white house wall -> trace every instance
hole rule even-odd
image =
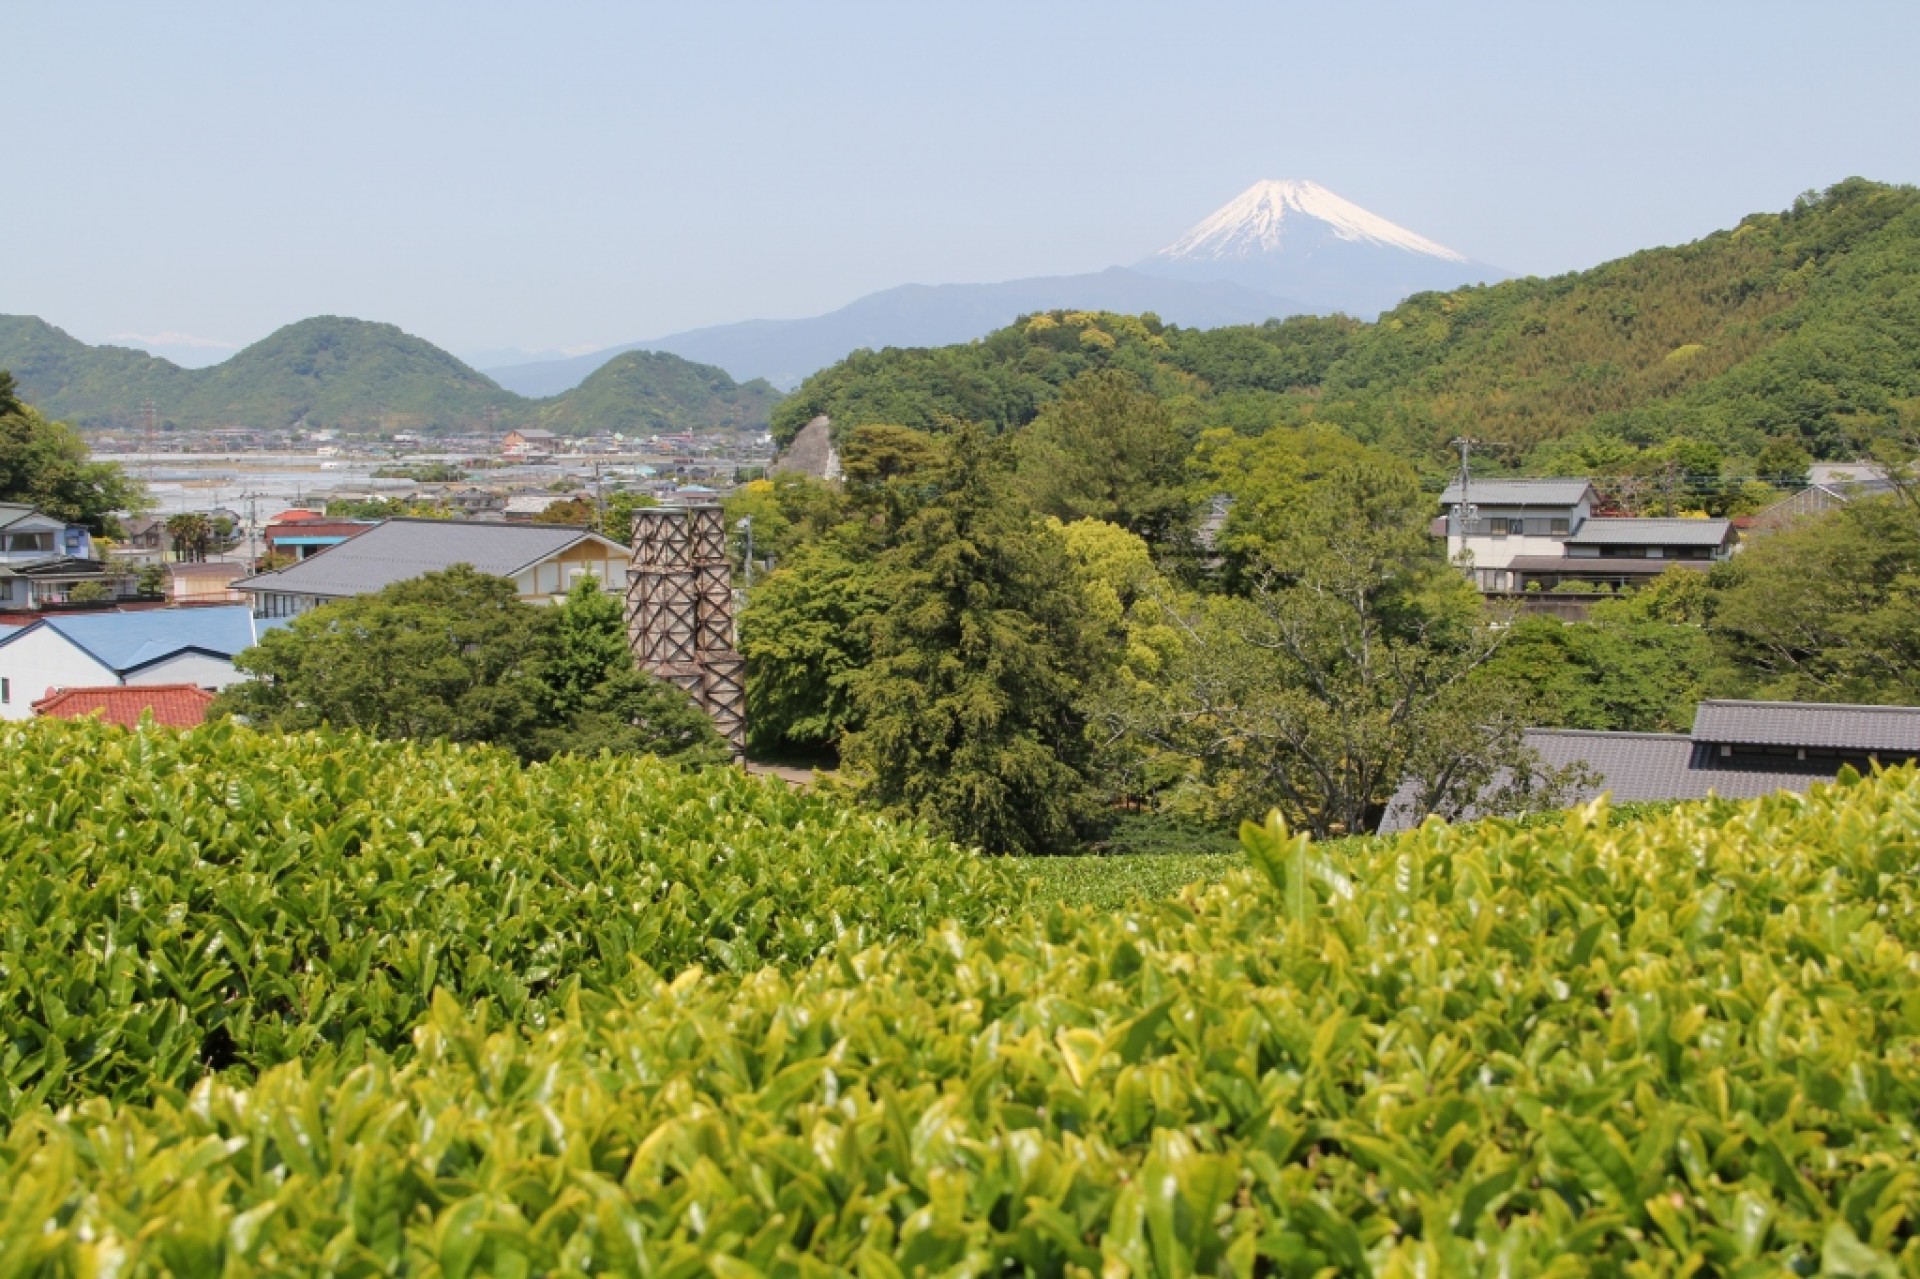
[[[198,653],[181,653],[171,658],[149,665],[129,674],[124,681],[127,685],[189,684],[217,690],[250,677],[237,670],[230,659],[214,657]]]
[[[1518,534],[1509,534],[1504,536],[1478,535],[1467,537],[1449,536],[1448,541],[1449,560],[1458,563],[1463,549],[1472,554],[1471,564],[1477,570],[1502,570],[1516,558],[1529,556],[1560,557],[1567,553],[1567,535],[1553,536]]]
[[[11,721],[32,718],[32,703],[57,688],[101,686],[119,684],[116,674],[51,627],[41,627],[0,648],[0,679],[6,680],[6,700],[0,704],[0,717]]]
[[[624,596],[628,563],[625,559],[603,559],[581,562],[543,561],[513,578],[518,596],[526,602],[538,604],[555,603],[570,590],[581,571],[590,571],[597,577],[603,589]]]

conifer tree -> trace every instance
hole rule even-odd
[[[1002,453],[975,427],[958,432],[940,493],[913,515],[882,559],[881,595],[891,603],[874,628],[873,662],[853,681],[854,702],[863,728],[846,742],[845,757],[869,798],[993,853],[1059,852],[1071,848],[1089,813],[1088,741],[1075,698],[1103,661],[1101,633],[1086,623],[1081,593],[1072,584],[1060,539],[1010,494]]]

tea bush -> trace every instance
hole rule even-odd
[[[693,773],[647,758],[570,758],[524,767],[503,751],[313,735],[270,736],[219,723],[181,734],[43,721],[0,728],[0,1115],[97,1093],[132,1100],[188,1085],[206,1069],[248,1072],[322,1051],[402,1051],[436,987],[467,1004],[485,1000],[508,1020],[537,1026],[576,991],[617,987],[638,970],[672,972],[691,963],[740,972],[809,960],[846,936],[857,945],[919,931],[946,918],[979,923],[1019,901],[1005,870],[919,832],[725,769]]]
[[[417,1031],[410,1061],[288,1063],[249,1084],[218,1077],[144,1107],[99,1100],[19,1118],[0,1147],[0,1272],[167,1273],[645,1274],[666,1276],[1147,1275],[1920,1274],[1920,1173],[1912,1160],[1920,1102],[1920,776],[1911,771],[1753,803],[1695,805],[1620,827],[1599,803],[1530,829],[1494,822],[1322,849],[1269,828],[1245,831],[1250,871],[1124,912],[1059,908],[872,945],[849,933],[805,967],[633,974],[620,989],[574,991],[545,1027],[499,1026],[442,995]]]

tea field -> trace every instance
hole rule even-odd
[[[185,736],[6,728],[3,942],[11,1105],[0,1147],[0,1274],[822,1275],[1639,1275],[1920,1274],[1920,902],[1920,776],[1909,770],[1754,803],[1692,805],[1626,823],[1597,804],[1527,828],[1492,822],[1318,848],[1271,826],[1244,832],[1245,855],[1215,883],[1093,907],[1026,895],[1015,877],[905,829],[736,778],[601,761],[521,768],[488,753],[198,732]]]

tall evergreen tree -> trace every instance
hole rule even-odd
[[[1099,629],[1088,625],[1058,537],[1010,494],[1002,452],[971,426],[957,433],[940,493],[912,516],[882,560],[882,594],[891,605],[875,625],[872,663],[851,683],[861,730],[848,738],[844,754],[869,798],[995,853],[1060,852],[1072,846],[1089,812],[1088,743],[1076,697],[1104,659]]]

